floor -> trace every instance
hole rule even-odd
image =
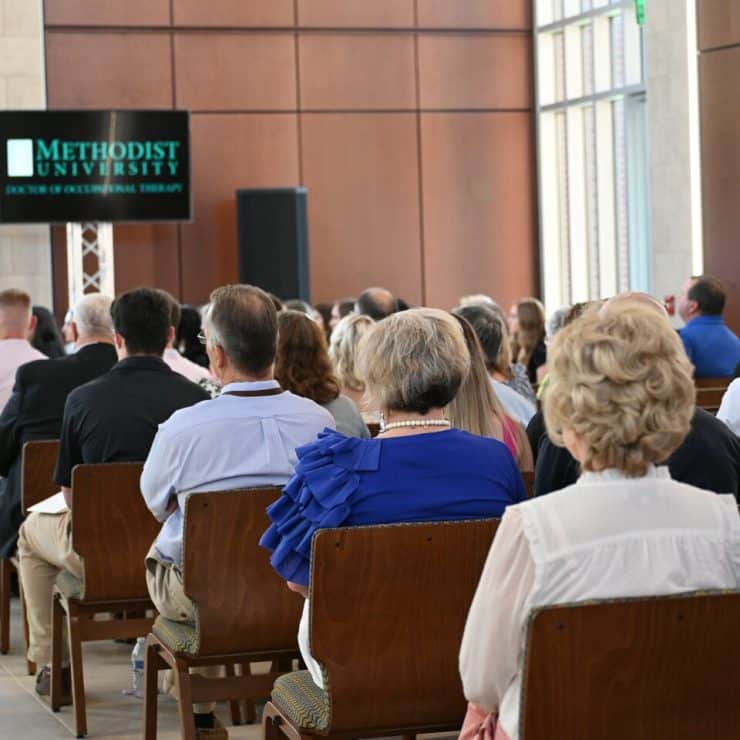
[[[142,737],[143,712],[142,700],[121,694],[131,683],[130,646],[106,642],[84,644],[83,649],[87,705],[88,738],[116,738],[120,740],[134,740]],[[11,646],[9,654],[0,656],[0,739],[21,738],[31,740],[54,740],[75,737],[72,706],[65,707],[58,713],[53,713],[46,701],[36,695],[34,689],[34,677],[26,674],[18,599],[12,601]],[[158,722],[158,737],[162,740],[175,740],[180,737],[176,701],[168,695],[161,695],[159,699]],[[260,724],[229,727],[229,738],[256,740],[262,736]],[[216,712],[228,727],[228,713],[226,705],[219,705]]]

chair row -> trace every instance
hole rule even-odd
[[[168,666],[174,670],[183,738],[193,738],[192,703],[231,700],[233,721],[241,719],[234,702],[271,698],[262,714],[265,740],[313,736],[366,737],[458,730],[466,710],[458,672],[458,653],[467,611],[498,523],[493,520],[360,527],[320,531],[313,540],[310,603],[310,645],[323,670],[325,690],[319,689],[304,670],[285,674],[297,654],[296,632],[303,601],[275,574],[258,540],[268,523],[265,509],[280,494],[276,488],[194,494],[185,502],[184,590],[197,606],[198,620],[194,626],[142,615],[153,610],[145,584],[143,561],[158,527],[139,494],[140,463],[79,466],[73,473],[73,544],[84,564],[82,582],[62,573],[54,593],[52,707],[59,709],[62,618],[68,621],[77,735],[87,734],[80,644],[85,641],[140,636],[147,633],[144,738],[156,738],[157,671]],[[533,611],[528,625],[522,726],[525,740],[557,737],[621,739],[629,728],[638,737],[680,740],[691,737],[730,738],[740,724],[740,711],[732,679],[740,662],[740,594],[731,593],[558,606]],[[218,680],[189,674],[190,667],[223,664],[226,676]],[[96,621],[91,618],[100,611],[124,612],[128,619]],[[250,662],[272,661],[269,673],[251,675]]]

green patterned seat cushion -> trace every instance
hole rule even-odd
[[[330,710],[328,694],[314,683],[308,671],[304,670],[282,675],[276,680],[272,692],[272,701],[289,720],[297,727],[320,732],[328,731],[330,719]]]
[[[63,595],[68,599],[81,599],[83,591],[83,582],[70,572],[63,569],[58,575],[56,579],[56,585]]]
[[[197,630],[195,624],[190,622],[179,622],[158,616],[153,625],[152,631],[161,642],[173,653],[181,653],[193,655],[197,654],[199,649],[199,639]]]

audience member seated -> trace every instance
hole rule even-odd
[[[475,333],[468,321],[460,316],[454,316],[462,327],[471,362],[470,372],[453,400],[447,408],[447,415],[453,427],[481,436],[494,438],[504,443],[516,460],[521,471],[533,471],[533,459],[529,441],[521,424],[507,415],[493,390],[485,364],[482,349]]]
[[[167,420],[174,411],[207,398],[205,391],[173,371],[162,361],[162,354],[172,333],[169,302],[159,291],[142,288],[122,294],[111,305],[115,344],[119,361],[110,371],[71,392],[65,404],[55,478],[64,493],[67,507],[71,507],[71,481],[73,468],[78,464],[145,460],[159,424]],[[21,527],[18,544],[30,632],[28,657],[40,667],[35,687],[38,694],[48,696],[50,685],[49,661],[50,655],[52,590],[57,574],[64,569],[81,579],[82,565],[72,546],[71,512],[67,510],[56,514],[31,513]]]
[[[645,306],[625,306],[605,316],[593,311],[559,332],[550,349],[550,387],[544,401],[547,426],[557,443],[567,446],[585,470],[577,483],[557,493],[508,508],[497,531],[469,613],[461,648],[460,665],[465,696],[471,703],[466,725],[473,728],[491,712],[497,719],[496,738],[519,738],[518,724],[525,628],[529,610],[537,606],[602,598],[662,595],[705,589],[736,589],[740,583],[740,520],[733,496],[720,496],[672,480],[667,469],[655,467],[676,449],[688,432],[694,405],[692,370],[675,332],[664,318]]]
[[[484,354],[486,366],[496,395],[507,414],[525,427],[536,412],[534,394],[530,384],[531,401],[503,379],[505,377],[501,371],[510,367],[510,353],[506,337],[505,323],[490,305],[479,304],[456,308],[453,313],[466,319],[471,325],[477,336]],[[525,382],[530,383],[526,377]]]
[[[379,287],[374,287],[364,290],[356,300],[354,308],[355,313],[369,316],[375,321],[379,321],[395,313],[398,309],[398,305],[394,296],[386,289]]]
[[[65,355],[73,354],[75,350],[75,344],[77,337],[75,336],[73,327],[74,323],[74,308],[70,307],[65,314],[61,332],[64,343]]]
[[[678,314],[687,323],[679,332],[687,354],[695,368],[695,378],[731,377],[736,366],[740,361],[740,340],[726,325],[722,316],[726,298],[722,285],[717,279],[709,276],[691,277],[686,283],[678,300]]]
[[[183,357],[207,369],[209,365],[208,356],[199,338],[202,323],[200,312],[194,307],[186,304],[180,306],[180,321],[178,326],[174,345]]]
[[[325,336],[320,326],[305,314],[292,310],[279,313],[278,322],[278,340],[275,364],[275,378],[283,388],[299,396],[310,399],[326,409],[333,416],[337,431],[346,436],[365,438],[370,436],[368,428],[356,406],[351,399],[340,393],[340,386],[327,351]]]
[[[172,370],[197,383],[202,380],[212,381],[211,374],[206,367],[190,360],[179,352],[175,347],[176,337],[181,321],[182,312],[179,304],[175,298],[167,292],[162,290],[161,292],[167,300],[170,306],[170,321],[173,328],[163,355],[163,360]]]
[[[331,321],[332,315],[332,304],[323,302],[315,304],[314,309],[320,318],[320,322],[317,318],[317,322],[321,326],[328,344],[332,329]]]
[[[547,353],[545,341],[546,334],[545,327],[545,311],[541,302],[533,298],[526,298],[519,301],[511,308],[509,316],[509,327],[511,334],[511,345],[514,362],[526,367],[528,378],[532,384],[537,384],[545,372],[538,372],[539,368],[545,366]]]
[[[364,382],[357,374],[357,358],[360,341],[374,325],[374,321],[365,315],[351,314],[342,319],[336,326],[332,333],[329,353],[341,388],[341,392],[353,401],[357,407],[363,414],[375,417],[379,411],[368,407],[364,398],[365,390]]]
[[[690,431],[679,447],[664,462],[674,480],[719,493],[740,494],[740,440],[711,414],[697,407],[692,415]],[[538,443],[536,458],[534,495],[543,495],[563,488],[576,482],[580,474],[579,464],[566,448],[555,446],[545,431]],[[629,292],[614,297],[600,309],[603,314],[620,311],[627,307],[641,307],[653,312],[658,319],[668,326],[667,315],[664,306],[648,294]],[[583,312],[573,310],[567,319],[569,323]],[[528,434],[535,421],[535,416],[528,429]],[[599,304],[592,303],[590,311]]]
[[[347,298],[336,301],[331,308],[331,317],[329,323],[331,332],[333,332],[335,328],[342,319],[354,312],[355,300],[354,298]]]
[[[40,306],[33,306],[32,311],[33,315],[36,319],[36,324],[31,341],[32,346],[41,352],[48,358],[56,358],[64,356],[65,352],[63,338],[53,315],[47,308]]]
[[[740,435],[740,378],[736,378],[729,386],[724,395],[719,410],[717,414],[717,418],[725,423],[736,435]]]
[[[260,543],[272,552],[271,563],[292,589],[308,596],[311,536],[319,528],[402,522],[450,520],[500,516],[507,505],[525,499],[525,488],[513,457],[500,442],[451,428],[443,409],[452,401],[468,373],[471,364],[460,325],[447,313],[433,309],[415,309],[396,314],[374,326],[363,342],[359,359],[360,375],[365,378],[369,397],[383,410],[384,427],[377,439],[352,439],[335,432],[326,432],[315,442],[297,450],[299,463],[281,498],[267,510],[272,522]],[[322,686],[321,672],[308,646],[308,610],[306,602],[299,630],[299,647],[316,684]]]
[[[295,449],[315,439],[322,429],[335,427],[331,414],[310,400],[296,396],[280,387],[273,376],[277,336],[277,313],[269,295],[257,287],[233,284],[213,291],[204,323],[207,350],[213,370],[223,387],[222,396],[180,411],[160,427],[146,461],[141,480],[141,490],[148,507],[163,526],[146,559],[147,581],[152,600],[164,617],[177,621],[193,622],[196,618],[194,605],[183,592],[182,565],[183,512],[186,496],[195,491],[233,489],[284,484],[292,474],[297,460]],[[226,738],[227,732],[213,716],[213,704],[195,705],[197,737]]]
[[[30,344],[36,324],[36,317],[32,315],[31,298],[26,292],[14,289],[0,290],[0,410],[4,407],[10,397],[16,372],[21,365],[37,359],[45,359],[45,355]]]
[[[0,475],[7,476],[0,483],[0,556],[5,557],[14,553],[19,527],[21,523],[21,466],[23,445],[30,440],[59,439],[65,403],[71,390],[107,372],[118,361],[113,342],[113,328],[110,313],[111,298],[98,293],[87,295],[80,299],[74,310],[75,318],[71,328],[75,338],[76,354],[48,360],[37,360],[22,365],[17,371],[12,394],[0,418]]]

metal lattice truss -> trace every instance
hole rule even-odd
[[[111,223],[68,223],[67,228],[67,255],[69,306],[73,306],[86,293],[101,292],[111,296],[115,296],[115,284],[113,242],[113,228]]]

